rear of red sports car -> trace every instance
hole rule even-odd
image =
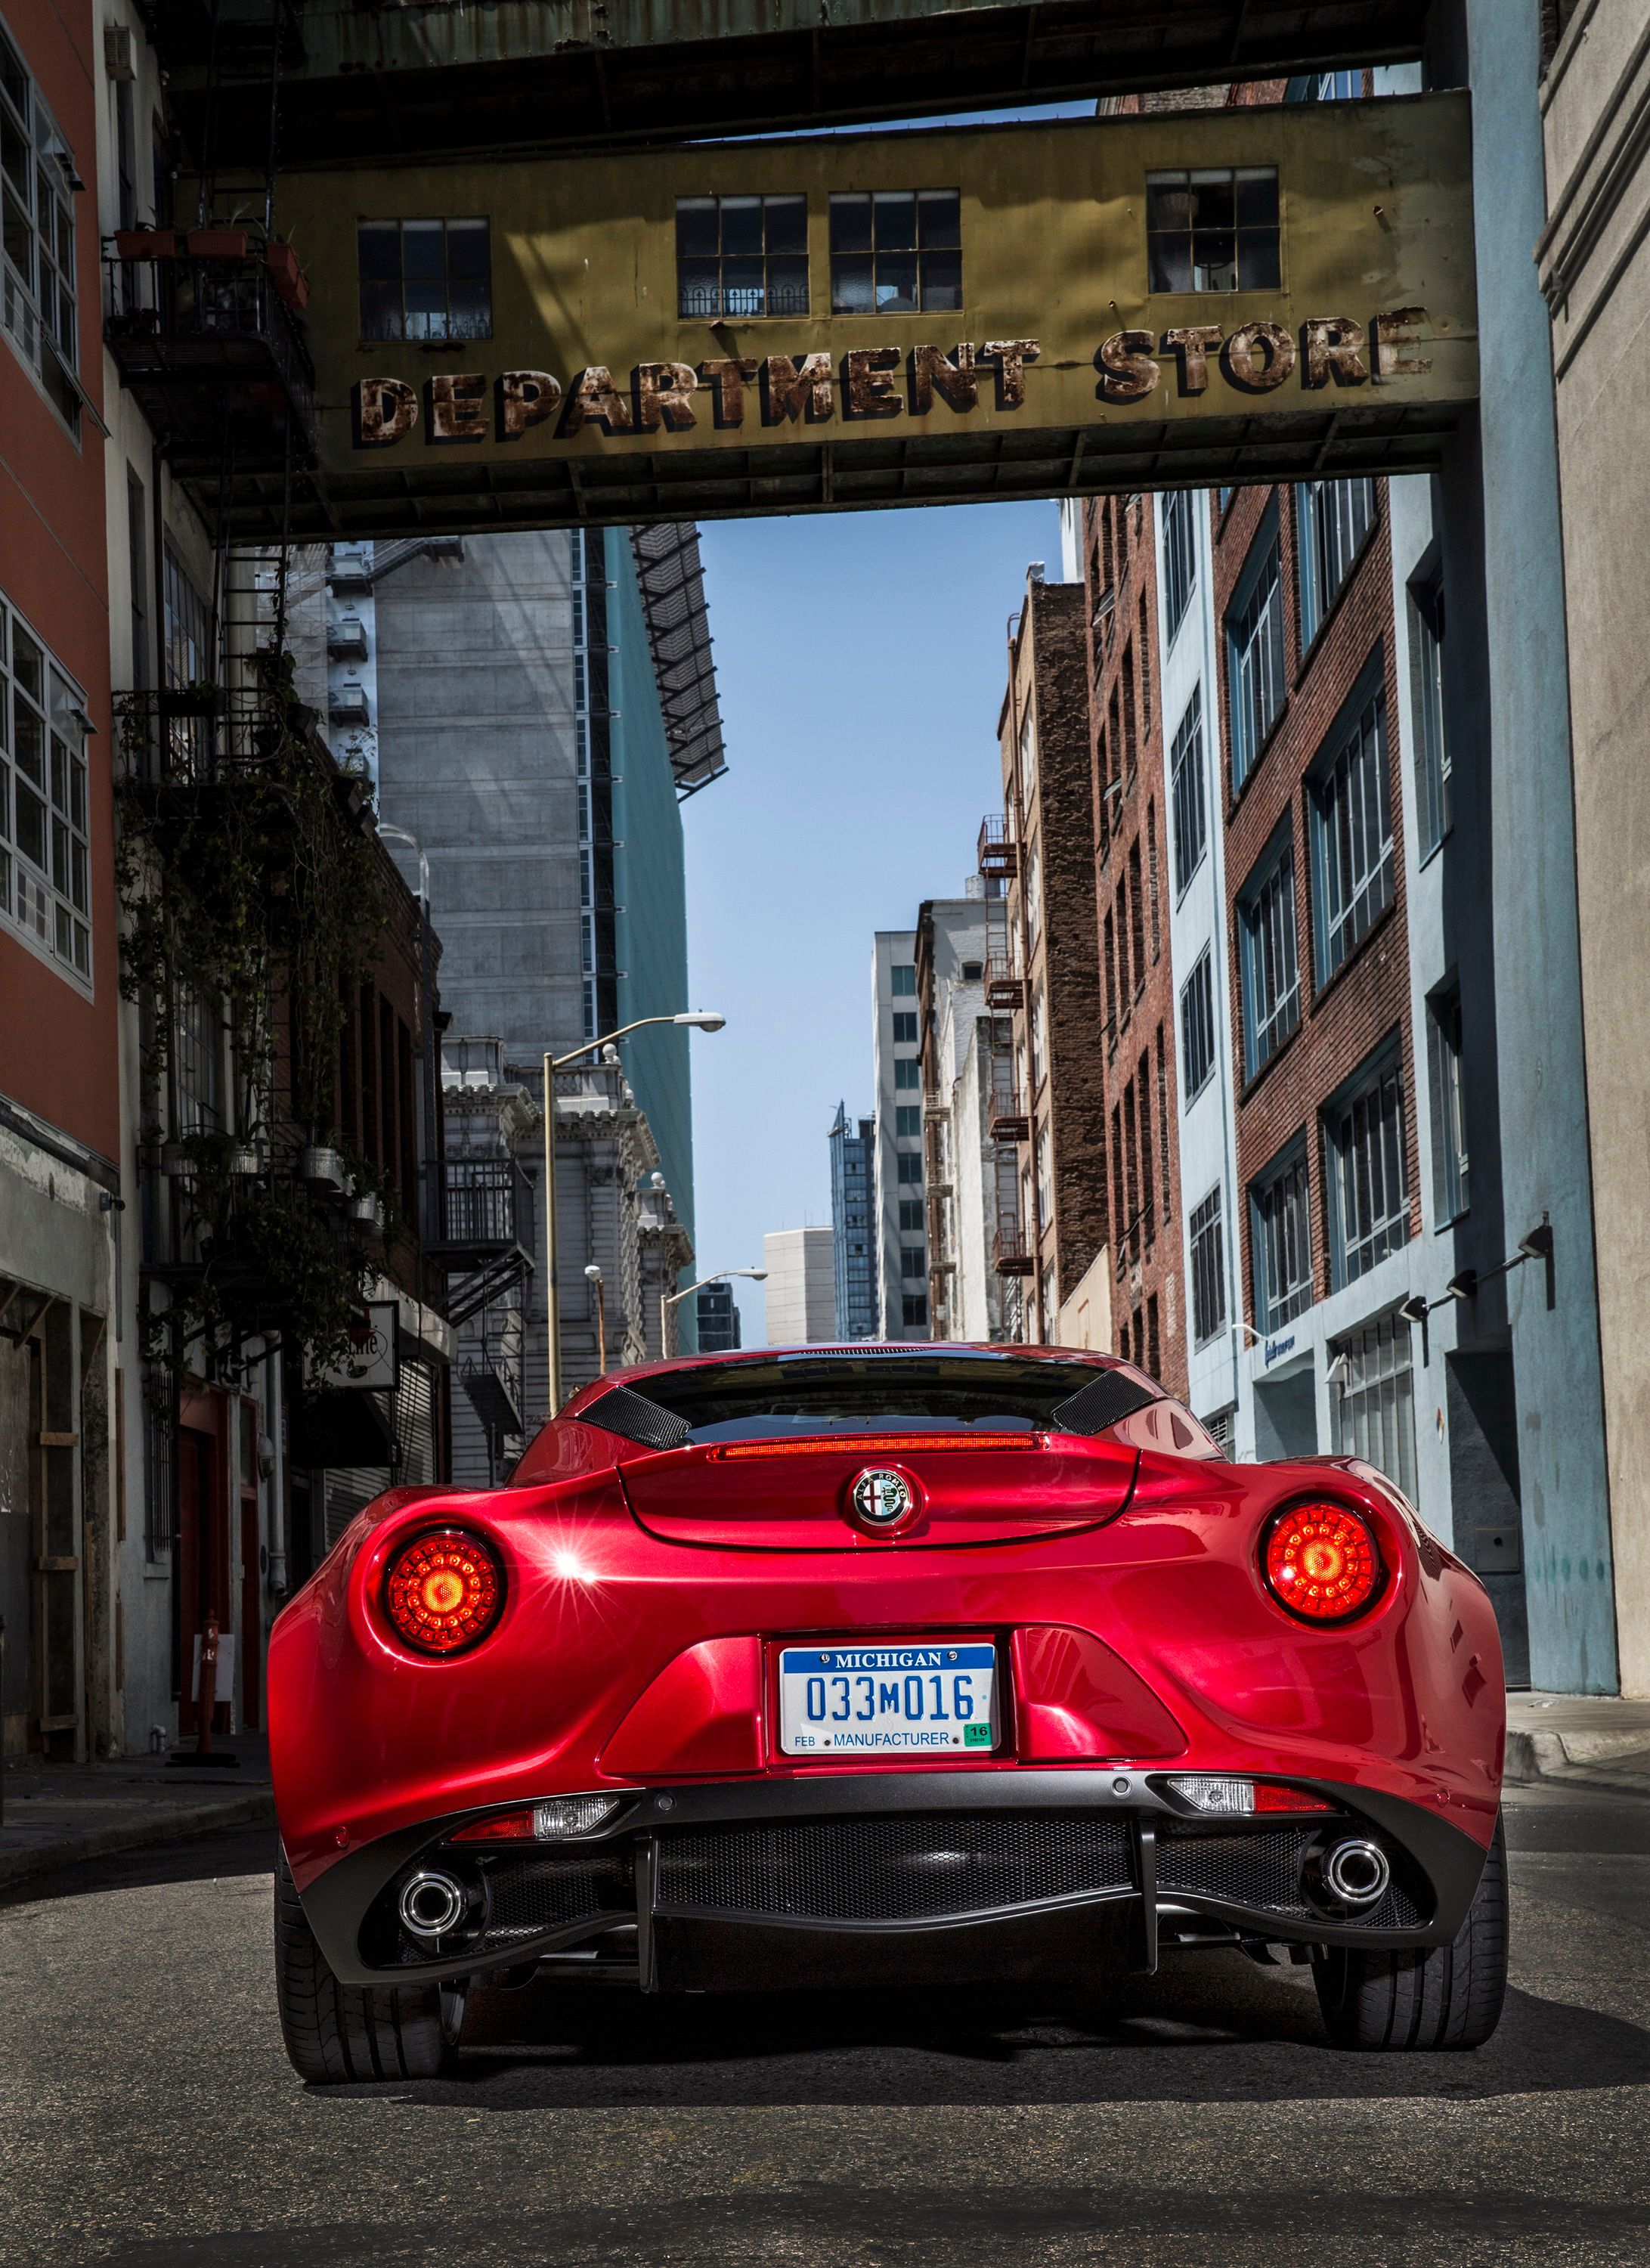
[[[271,1743],[284,1854],[277,1886],[277,1980],[291,2058],[313,2080],[433,2072],[456,2040],[469,1982],[598,1976],[645,1991],[1069,1977],[1154,1967],[1166,1948],[1285,1948],[1313,1964],[1330,2036],[1345,2046],[1474,2046],[1494,2028],[1505,1977],[1505,1871],[1498,1823],[1505,1709],[1497,1628],[1483,1588],[1374,1469],[1345,1459],[1234,1467],[1188,1414],[1129,1365],[1054,1349],[910,1346],[762,1351],[665,1365],[596,1381],[536,1438],[508,1487],[482,1493],[394,1490],[364,1510],[275,1628],[269,1666]]]

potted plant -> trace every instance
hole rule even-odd
[[[324,1145],[307,1145],[299,1152],[298,1172],[298,1180],[314,1189],[342,1194],[346,1187],[343,1158],[335,1148]]]
[[[116,256],[123,261],[173,259],[177,256],[178,232],[170,228],[151,227],[119,230],[113,236]]]
[[[290,242],[272,237],[265,245],[265,256],[277,295],[284,306],[294,312],[299,312],[306,306],[309,295],[307,282],[299,265],[296,250]]]
[[[190,258],[244,260],[247,256],[248,239],[246,228],[220,226],[191,230],[187,236],[188,253]]]

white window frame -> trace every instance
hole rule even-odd
[[[1305,481],[1296,487],[1298,572],[1301,652],[1305,655],[1348,578],[1376,521],[1375,482],[1365,479]]]
[[[0,593],[0,923],[87,997],[93,992],[92,880],[85,695],[26,618]],[[26,795],[42,807],[40,858],[24,849],[17,820]],[[17,643],[19,633],[40,655],[41,697],[38,702],[17,675]],[[39,734],[38,777],[28,770],[22,749]]]
[[[0,21],[0,195],[7,237],[14,237],[19,221],[26,233],[28,273],[18,268],[9,252],[0,251],[0,331],[72,440],[79,444],[83,394],[77,374],[80,315],[72,181],[77,177],[71,149],[44,102],[16,40]],[[8,147],[13,163],[2,162]]]
[[[1183,896],[1208,848],[1207,799],[1204,752],[1202,689],[1200,682],[1195,685],[1174,737],[1170,758],[1170,788],[1177,900]]]
[[[1214,1074],[1218,1053],[1215,1015],[1212,945],[1206,944],[1180,992],[1180,1017],[1182,1055],[1182,1113],[1187,1113]]]
[[[1287,696],[1281,538],[1274,503],[1256,534],[1225,621],[1233,787],[1235,793],[1249,777],[1285,706]]]
[[[1396,896],[1396,857],[1391,809],[1384,689],[1377,686],[1337,731],[1311,776],[1317,982],[1322,987],[1349,959]]]
[[[1227,1329],[1223,1192],[1218,1182],[1192,1210],[1187,1220],[1191,1316],[1195,1347],[1202,1348],[1222,1337]]]
[[[1389,1042],[1322,1110],[1328,1197],[1331,1286],[1337,1291],[1361,1278],[1410,1240],[1406,1101],[1399,1048]]]
[[[1387,1475],[1412,1505],[1418,1498],[1411,1326],[1399,1315],[1389,1313],[1335,1343],[1331,1351],[1330,1373],[1334,1387],[1331,1406],[1332,1439],[1335,1454],[1359,1457]]]

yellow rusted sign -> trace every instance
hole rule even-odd
[[[335,533],[672,518],[1425,467],[1477,385],[1468,96],[1441,95],[1002,127],[784,139],[546,159],[287,173],[277,214],[306,269],[323,485]]]

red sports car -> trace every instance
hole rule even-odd
[[[1499,1811],[1506,1711],[1497,1625],[1484,1588],[1374,1468],[1344,1457],[1234,1466],[1190,1414],[1128,1363],[1058,1349],[910,1344],[764,1351],[669,1363],[598,1380],[544,1427],[500,1490],[394,1489],[362,1512],[274,1629],[269,1665],[271,1747],[282,1841],[276,1910],[278,1995],[291,2060],[312,2081],[433,2074],[458,2043],[468,1984],[552,1975],[667,1990],[1060,1977],[1153,1969],[1164,1949],[1236,1946],[1310,1960],[1330,2038],[1346,2048],[1466,2049],[1491,2035],[1505,1991],[1507,1890]]]

